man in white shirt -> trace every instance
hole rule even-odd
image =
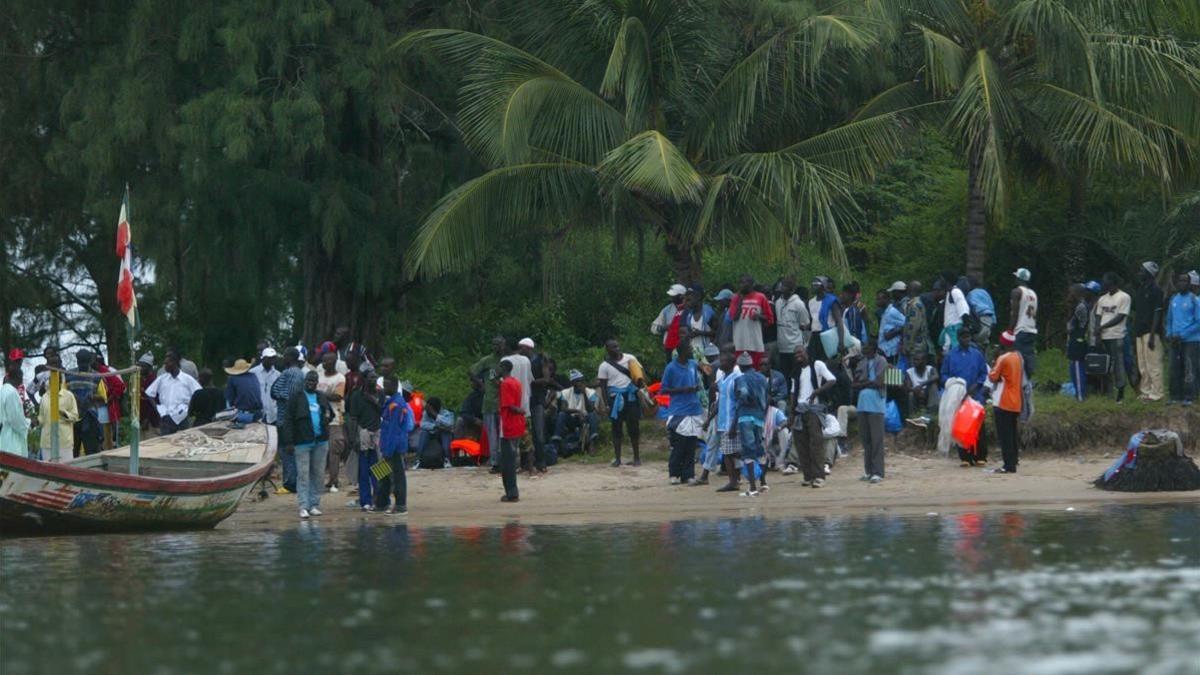
[[[264,423],[275,425],[277,418],[277,403],[270,395],[271,387],[281,374],[275,367],[278,356],[276,350],[270,347],[266,347],[261,351],[259,363],[252,367],[249,372],[253,373],[259,382],[262,396]]]
[[[913,366],[908,368],[905,373],[904,385],[906,396],[908,412],[911,417],[907,421],[917,427],[926,428],[931,420],[930,411],[937,411],[940,399],[938,386],[939,382],[939,374],[937,369],[928,363],[928,353],[916,353],[913,358]]]
[[[796,291],[796,280],[794,276],[788,276],[782,282],[781,295],[776,301],[778,368],[790,380],[793,373],[795,363],[793,355],[797,347],[805,346],[809,343],[811,319],[808,307]]]
[[[1010,330],[1016,337],[1016,349],[1022,354],[1025,374],[1030,378],[1034,374],[1036,362],[1036,344],[1037,333],[1036,320],[1038,309],[1038,296],[1029,286],[1031,272],[1026,268],[1020,268],[1013,273],[1018,283],[1010,295]]]
[[[161,417],[160,435],[168,435],[187,428],[189,404],[193,394],[201,388],[199,382],[188,374],[181,371],[177,354],[169,351],[164,360],[163,371],[146,390],[146,394],[149,398],[157,400],[157,409]]]
[[[503,361],[510,361],[513,365],[511,376],[521,382],[522,392],[522,410],[527,417],[530,412],[530,400],[533,378],[531,361],[528,356],[518,351],[501,359]],[[525,338],[518,342],[518,347],[534,349],[534,342],[529,338]]]
[[[1127,320],[1130,311],[1131,297],[1119,288],[1117,276],[1111,272],[1105,274],[1103,280],[1104,293],[1097,299],[1094,311],[1098,319],[1096,323],[1100,341],[1104,350],[1110,357],[1110,366],[1114,384],[1117,390],[1116,399],[1118,403],[1122,403],[1126,381],[1126,373],[1124,363],[1124,343],[1127,333]]]
[[[951,347],[957,345],[957,334],[966,317],[970,315],[970,307],[962,290],[957,287],[951,275],[945,275],[934,289],[942,296],[943,304],[943,328],[939,338],[939,344],[943,352],[949,351]]]
[[[637,389],[642,383],[642,367],[633,355],[621,352],[618,341],[610,338],[605,345],[605,359],[599,367],[597,378],[602,399],[607,405],[612,425],[614,452],[613,468],[621,466],[622,437],[622,425],[629,436],[633,454],[633,466],[640,466],[640,429],[641,409],[637,396]]]
[[[785,473],[796,473],[796,462],[803,474],[802,485],[817,488],[824,486],[826,457],[822,422],[820,397],[835,386],[836,378],[823,361],[810,362],[806,348],[799,347],[794,350],[794,375],[791,390],[789,425],[793,430],[792,438],[796,456],[785,469]]]
[[[344,410],[345,402],[345,374],[337,368],[339,362],[335,348],[322,352],[318,378],[317,391],[325,394],[335,415],[329,424],[328,437],[328,453],[326,487],[330,493],[338,493],[340,486],[341,463],[345,458]]]

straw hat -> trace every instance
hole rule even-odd
[[[252,367],[250,363],[244,359],[239,358],[234,362],[232,366],[224,368],[225,372],[230,375],[238,375],[247,372]]]

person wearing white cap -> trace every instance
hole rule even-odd
[[[525,338],[519,341],[517,351],[500,359],[504,361],[510,361],[513,365],[511,376],[520,382],[522,390],[521,408],[528,417],[530,410],[530,396],[533,378],[532,363],[524,351],[532,349],[533,341],[529,338]]]
[[[1025,268],[1019,268],[1013,273],[1017,284],[1010,295],[1010,322],[1008,331],[1015,336],[1014,344],[1016,351],[1020,352],[1023,358],[1025,376],[1032,378],[1036,365],[1036,340],[1038,332],[1036,322],[1038,307],[1038,296],[1029,286],[1031,272]]]
[[[554,383],[549,377],[550,373],[547,367],[545,355],[536,352],[536,343],[528,336],[518,341],[518,351],[531,362],[531,382],[523,391],[527,404],[527,409],[530,421],[534,451],[534,469],[540,473],[546,473],[545,435],[546,431],[545,402]]]
[[[1155,279],[1160,269],[1156,262],[1145,261],[1138,271],[1139,284],[1133,295],[1132,301],[1133,319],[1132,325],[1136,356],[1140,379],[1137,387],[1140,392],[1140,399],[1144,401],[1159,401],[1164,397],[1163,374],[1163,347],[1160,335],[1163,327],[1165,296]]]
[[[596,411],[597,395],[595,390],[587,387],[584,375],[579,370],[570,370],[569,375],[570,387],[560,390],[557,396],[558,408],[554,434],[551,441],[560,444],[566,434],[576,429],[582,430],[585,424],[588,432],[586,442],[581,432],[580,446],[594,448],[598,435],[598,417]]]
[[[271,387],[280,375],[280,371],[275,368],[278,356],[277,351],[267,345],[260,353],[259,363],[249,370],[258,380],[261,394],[263,422],[274,425],[277,420],[277,401],[270,396]]]
[[[651,325],[651,334],[662,336],[665,362],[670,363],[673,352],[680,342],[681,322],[687,289],[683,284],[675,283],[666,291],[670,301],[660,312]]]

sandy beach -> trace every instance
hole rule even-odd
[[[739,516],[798,517],[884,513],[948,513],[986,510],[1097,509],[1111,504],[1200,501],[1198,492],[1129,494],[1101,491],[1089,484],[1115,459],[1115,451],[1060,454],[1036,453],[1022,459],[1021,473],[1015,476],[995,475],[979,468],[961,468],[957,460],[930,454],[887,453],[887,480],[876,486],[859,481],[862,461],[857,452],[839,462],[825,488],[802,487],[800,475],[769,474],[770,491],[756,498],[713,492],[724,480],[717,477],[706,487],[670,486],[661,452],[655,451],[641,467],[612,468],[597,458],[588,463],[566,462],[552,468],[544,477],[519,476],[520,503],[500,504],[501,480],[482,467],[408,472],[408,516],[363,513],[345,505],[353,496],[347,491],[322,495],[323,516],[313,519],[327,526],[391,525],[403,520],[421,526],[486,526],[517,522],[529,524],[576,524],[655,521]],[[271,495],[261,502],[251,495],[219,529],[276,529],[298,523],[296,497]]]

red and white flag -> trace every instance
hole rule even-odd
[[[121,261],[119,277],[117,287],[117,297],[119,308],[129,322],[131,328],[136,328],[138,324],[136,295],[133,284],[132,261],[131,230],[129,220],[129,193],[127,185],[121,208],[117,229],[116,246],[116,254]]]

